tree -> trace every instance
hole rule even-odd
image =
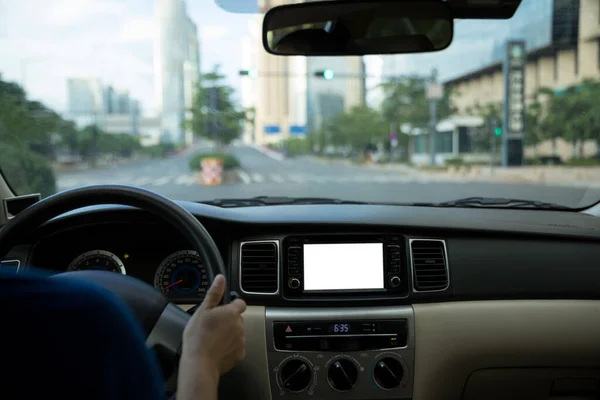
[[[571,86],[559,92],[553,92],[547,89],[544,93],[549,96],[546,106],[546,115],[542,122],[542,137],[553,140],[560,137],[572,143],[574,157],[583,156],[582,145],[587,140],[600,140],[600,104],[596,101],[600,95],[600,82],[596,80],[586,80],[582,84]]]
[[[323,130],[324,140],[327,145],[342,146],[347,146],[351,147],[355,150],[363,150],[367,144],[372,144],[386,140],[388,133],[387,125],[381,114],[365,105],[357,105],[347,112],[333,117],[325,124]]]
[[[393,78],[382,84],[384,95],[384,100],[382,106],[384,120],[392,127],[395,132],[401,132],[400,128],[402,124],[408,124],[414,129],[421,129],[427,131],[430,127],[430,113],[429,102],[426,97],[426,88],[429,80],[423,78],[403,77]],[[438,120],[446,118],[452,114],[454,110],[450,103],[451,91],[446,89],[441,100],[438,101],[437,112],[437,116]],[[408,138],[406,135],[399,135],[399,139],[400,145],[406,145]]]
[[[215,66],[212,72],[203,75],[195,95],[192,110],[192,120],[185,122],[190,125],[195,135],[209,138],[215,141],[219,146],[227,144],[241,135],[243,124],[246,120],[246,112],[237,109],[232,99],[234,89],[223,83],[224,76],[219,73],[219,67]]]

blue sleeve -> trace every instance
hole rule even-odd
[[[14,393],[19,398],[106,399],[130,399],[151,400],[164,398],[162,377],[154,356],[145,346],[145,338],[141,328],[128,308],[115,295],[100,287],[73,280],[57,280],[34,276],[0,276],[0,310],[2,317],[0,332],[0,352],[3,366],[2,393]]]

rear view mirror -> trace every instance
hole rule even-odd
[[[450,45],[453,35],[453,21],[450,9],[444,2],[431,0],[412,0],[408,1],[390,0],[338,0],[334,1],[314,2],[279,6],[271,9],[266,13],[263,23],[263,45],[270,54],[315,56],[336,55],[357,55],[424,52],[442,50]]]

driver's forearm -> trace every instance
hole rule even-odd
[[[189,360],[181,359],[179,367],[177,392],[176,396],[177,400],[217,400],[218,394],[219,373],[217,369],[199,361],[195,360]]]

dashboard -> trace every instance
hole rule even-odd
[[[143,222],[134,225],[124,222],[113,222],[78,226],[58,230],[37,242],[28,265],[35,268],[56,273],[68,271],[85,270],[104,270],[133,276],[153,286],[164,293],[172,302],[197,302],[202,300],[209,285],[207,273],[203,263],[198,254],[185,245],[185,241],[174,232],[155,224]]]
[[[214,238],[229,271],[229,285],[246,300],[247,360],[224,378],[222,398],[259,399],[287,398],[368,399],[424,398],[441,399],[512,398],[547,399],[558,381],[575,377],[587,382],[600,382],[600,267],[600,219],[580,213],[532,210],[450,209],[362,205],[306,205],[236,208],[229,209],[184,202],[179,203],[198,218]],[[203,262],[191,249],[185,238],[151,215],[130,207],[100,206],[77,210],[50,221],[13,249],[7,258],[54,274],[72,269],[104,269],[133,276],[164,292],[171,301],[185,308],[201,302],[208,284]],[[572,390],[582,394],[581,386]]]

